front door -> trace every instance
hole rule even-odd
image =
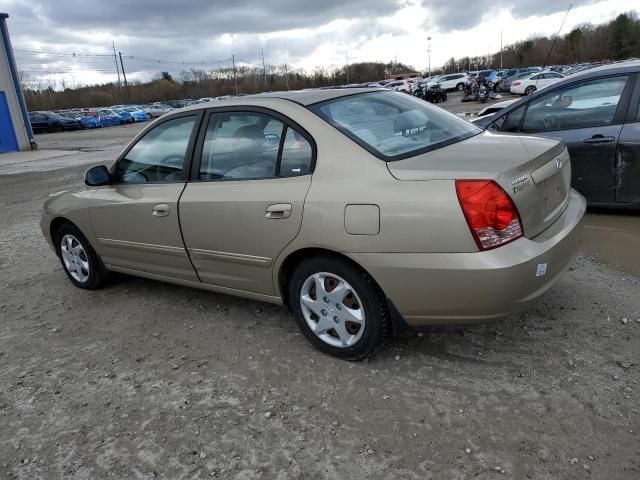
[[[186,183],[186,174],[184,166],[188,164],[199,114],[193,114],[172,118],[156,126],[137,141],[118,161],[112,170],[113,181],[110,185],[98,188],[90,202],[90,215],[101,258],[106,264],[128,270],[197,281],[197,277],[190,262],[181,237],[178,213],[178,202]]]
[[[567,146],[571,157],[572,173],[572,186],[582,193],[589,202],[614,202],[616,198],[617,165],[616,150],[626,109],[625,93],[629,77],[624,75],[582,81],[556,89],[531,101],[527,107],[520,127],[513,130],[543,136],[561,139]],[[501,128],[508,131],[507,125],[511,126],[508,117]]]
[[[304,200],[310,186],[314,157],[313,141],[300,127],[291,125],[289,121],[265,112],[233,111],[211,113],[203,136],[199,166],[180,199],[180,216],[185,244],[202,282],[218,286],[268,295],[273,295],[272,265],[276,257],[297,235],[301,226]]]

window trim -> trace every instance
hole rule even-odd
[[[314,173],[317,159],[317,146],[315,140],[308,131],[297,122],[277,111],[269,108],[249,105],[237,106],[233,106],[215,107],[206,109],[203,117],[194,148],[189,178],[189,182],[197,182],[201,183],[214,182],[245,181],[280,179],[285,180],[290,178],[305,177]],[[271,117],[283,123],[283,133],[280,140],[276,162],[276,175],[267,177],[255,178],[226,178],[202,180],[199,176],[202,157],[202,151],[209,123],[212,116],[220,113],[242,113],[250,115],[261,114]],[[303,175],[289,176],[285,177],[279,176],[281,159],[286,132],[290,126],[303,136],[311,146],[312,154],[309,173]]]
[[[626,117],[623,123],[633,123],[640,122],[640,75],[634,74],[634,79],[635,85],[632,93],[629,100],[629,105],[626,113]]]
[[[194,152],[195,141],[198,133],[201,128],[203,112],[196,110],[191,110],[170,115],[166,117],[162,117],[148,125],[134,138],[117,158],[109,170],[110,177],[114,180],[110,185],[162,185],[180,183],[184,183],[188,180]],[[120,182],[117,176],[118,166],[130,151],[136,145],[151,131],[169,121],[175,120],[184,117],[194,117],[195,121],[185,153],[181,175],[181,180],[174,182],[156,182],[132,183]]]
[[[524,102],[525,110],[516,131],[506,133],[515,133],[532,134],[550,131],[552,130],[533,130],[525,132],[522,129],[524,120],[526,117],[530,104],[540,98],[566,88],[575,86],[576,84],[627,76],[628,79],[613,117],[612,123],[606,126],[620,125],[625,122],[625,116],[635,81],[636,74],[631,72],[623,72],[615,74],[605,75],[583,79],[578,79],[573,82],[561,85],[554,85],[553,89],[546,88],[536,92],[541,92]],[[501,118],[503,121],[498,131],[502,131],[502,125],[507,116],[522,105],[516,103],[510,107],[508,111],[494,120],[492,124],[497,123]],[[603,126],[585,127],[565,128],[557,131],[565,131],[580,130],[586,128],[597,128]]]

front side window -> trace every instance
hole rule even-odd
[[[121,183],[154,183],[177,182],[183,181],[183,170],[186,153],[196,120],[197,116],[185,116],[164,122],[148,132],[136,143],[118,163],[116,171],[117,180]]]
[[[522,128],[524,132],[561,130],[570,129],[604,126],[612,124],[617,107],[629,77],[623,76],[605,78],[585,81],[555,90],[531,102],[527,111]]]
[[[387,161],[402,159],[458,142],[482,132],[478,127],[415,97],[400,93],[388,92],[369,93],[345,96],[309,106],[312,111],[375,155]]]
[[[501,131],[508,132],[515,132],[519,130],[521,120],[527,105],[523,105],[518,108],[507,114],[500,128]]]

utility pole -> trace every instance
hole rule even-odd
[[[119,103],[119,95],[121,91],[120,72],[119,74],[118,62],[114,42],[112,42],[113,51],[114,55],[114,62],[116,70],[118,81],[118,87],[116,91],[116,102]]]
[[[261,54],[263,69],[263,75],[265,86],[267,82],[266,75],[266,69],[264,57],[264,53],[262,47],[261,49]]]
[[[113,41],[112,44],[114,55],[114,61],[117,75],[118,81],[118,85],[119,89],[121,88],[120,73],[118,66],[117,56],[116,54],[115,45]]]
[[[236,96],[238,94],[237,77],[237,72],[235,62],[235,55],[232,55],[233,72],[234,76],[234,84],[235,92]]]
[[[503,67],[503,31],[501,28],[500,45],[500,69],[504,68]]]
[[[428,42],[428,46],[427,50],[428,56],[428,77],[431,77],[430,56],[431,58],[431,36],[430,36],[427,38]]]
[[[124,67],[121,52],[118,52],[120,60],[125,87],[127,94],[128,102],[131,103],[130,91],[129,90],[128,84]]]
[[[287,65],[285,62],[284,66],[285,74],[285,78],[286,82],[287,90],[289,90],[288,71],[287,69]]]
[[[349,81],[349,65],[348,56],[348,52],[345,53],[346,65],[346,82],[348,85]]]

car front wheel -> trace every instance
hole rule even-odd
[[[76,227],[70,224],[65,224],[59,228],[56,234],[56,244],[57,252],[64,270],[71,282],[77,287],[91,290],[100,288],[106,281],[107,273],[102,263],[86,238]]]
[[[289,302],[297,323],[307,339],[319,350],[337,357],[349,360],[360,360],[369,356],[384,342],[391,332],[390,316],[384,294],[369,275],[344,261],[330,256],[319,256],[304,260],[297,268],[292,276],[289,286]]]

